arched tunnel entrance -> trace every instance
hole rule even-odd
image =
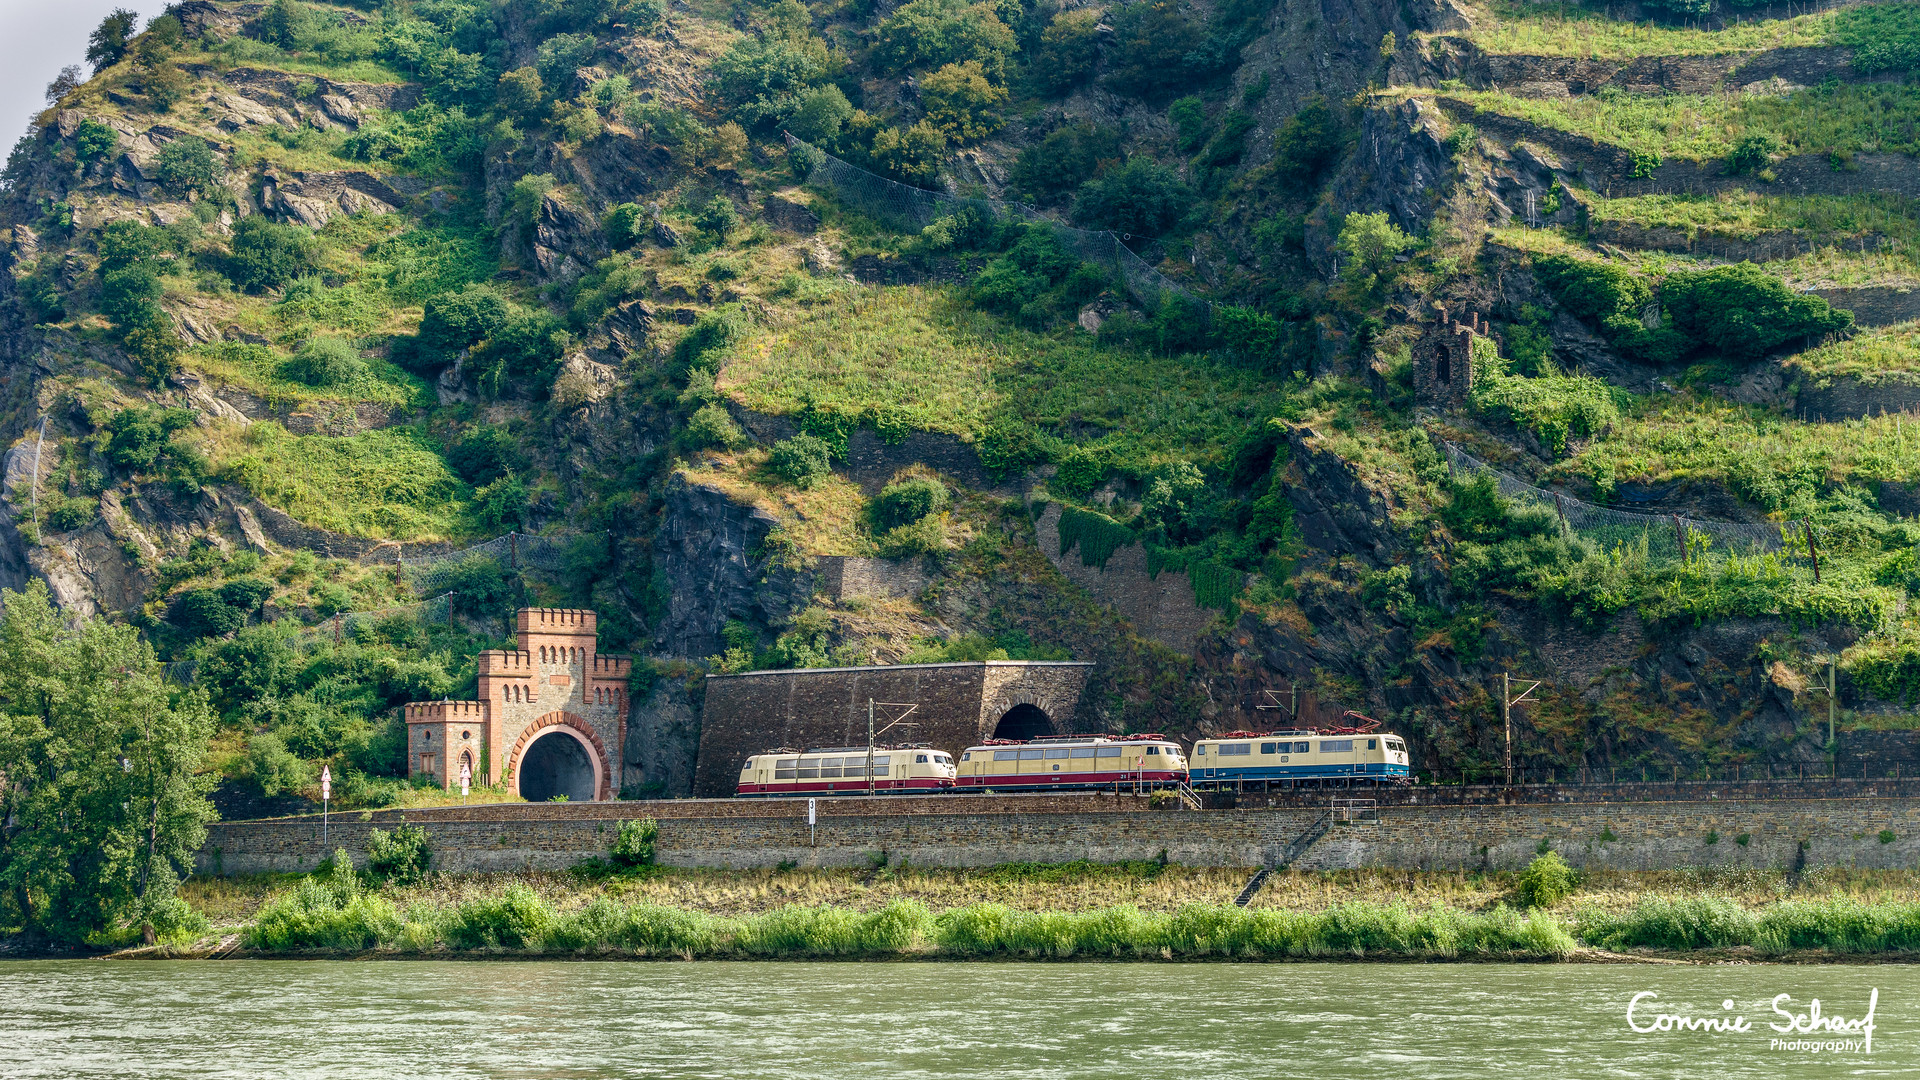
[[[1022,703],[1011,709],[1001,717],[994,730],[993,737],[998,738],[1022,740],[1055,734],[1051,720],[1043,710],[1031,703]]]
[[[563,794],[569,802],[592,801],[595,797],[595,769],[587,749],[578,738],[562,730],[551,730],[535,738],[522,754],[518,770],[518,785],[521,796],[531,802],[544,802]]]

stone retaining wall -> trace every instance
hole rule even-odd
[[[1534,858],[1544,842],[1576,866],[1642,871],[1691,866],[1908,868],[1920,861],[1920,800],[1905,798],[1382,808],[1378,824],[1335,825],[1298,863],[1299,868],[1516,869]],[[1249,867],[1269,863],[1320,816],[1317,808],[1132,813],[1088,812],[857,813],[835,809],[809,831],[803,801],[791,801],[772,816],[670,817],[658,814],[660,863],[682,867],[866,866],[881,852],[894,862],[929,867],[973,867],[1013,862],[1111,861],[1161,858],[1187,866]],[[426,820],[437,868],[454,872],[563,868],[607,853],[618,830],[616,821],[575,815],[549,820]],[[335,822],[324,844],[317,821],[304,820],[216,824],[198,860],[201,873],[228,874],[310,869],[336,846],[363,857],[371,821]]]

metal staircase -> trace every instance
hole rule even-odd
[[[1185,807],[1190,810],[1202,810],[1202,803],[1196,792],[1191,787],[1187,781],[1182,780],[1177,782],[1176,793]]]
[[[1300,835],[1290,842],[1274,865],[1262,868],[1253,876],[1234,901],[1235,906],[1244,908],[1248,905],[1274,871],[1286,869],[1304,855],[1309,848],[1327,833],[1333,818],[1332,810],[1327,810],[1319,814]]]

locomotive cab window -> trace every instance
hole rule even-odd
[[[928,763],[928,755],[924,754],[918,754],[916,757],[916,763]]]
[[[1195,750],[1195,756],[1205,756],[1207,752],[1207,747],[1205,744],[1198,745]]]
[[[1145,753],[1148,755],[1159,755],[1159,747],[1150,745],[1151,746],[1146,747]]]
[[[1377,749],[1377,739],[1367,739],[1367,749],[1372,750]]]
[[[970,761],[971,757],[970,752],[963,752],[961,760],[963,762]]]

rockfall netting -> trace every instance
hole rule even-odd
[[[1570,532],[1590,539],[1606,551],[1618,546],[1632,549],[1645,542],[1649,562],[1685,560],[1690,548],[1697,554],[1704,551],[1741,555],[1784,551],[1805,556],[1807,550],[1804,522],[1748,523],[1699,520],[1677,514],[1645,514],[1592,505],[1524,482],[1444,441],[1440,444],[1455,477],[1485,474],[1494,477],[1501,495],[1517,504],[1552,509]]]
[[[448,588],[463,567],[478,559],[492,560],[508,570],[556,571],[563,568],[567,549],[577,536],[550,537],[513,532],[490,541],[445,554],[398,558],[402,578],[418,593],[432,593]]]
[[[1191,293],[1133,253],[1116,233],[1068,227],[1027,205],[982,198],[964,198],[893,181],[861,169],[789,134],[786,139],[792,159],[807,166],[806,182],[828,188],[839,201],[901,232],[913,232],[969,206],[995,216],[1048,224],[1070,250],[1083,259],[1109,269],[1141,306],[1152,312],[1170,295],[1195,300]]]

